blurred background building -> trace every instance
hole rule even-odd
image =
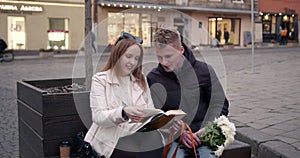
[[[225,44],[224,32],[225,28],[229,33],[229,38],[228,43],[238,46],[245,46],[251,42],[251,0],[146,0],[142,1],[138,0],[95,0],[97,7],[97,17],[98,24],[96,37],[98,40],[98,46],[106,46],[113,43],[123,30],[143,38],[145,47],[150,47],[153,36],[157,28],[164,26],[175,28],[180,32],[191,45],[210,45],[213,38],[218,38],[221,45]],[[42,49],[73,50],[79,50],[84,39],[84,0],[17,0],[2,0],[0,3],[0,37],[7,41],[9,49],[37,50]],[[254,4],[255,22],[255,41],[259,43],[262,42],[270,42],[277,39],[277,33],[280,26],[288,31],[289,42],[299,42],[299,18],[298,14],[300,7],[300,0],[253,0]]]
[[[288,42],[294,42],[298,43],[299,41],[299,19],[300,5],[300,1],[298,0],[259,0],[258,6],[259,8],[259,17],[258,22],[259,20],[262,24],[262,38],[263,42],[267,42],[276,41],[278,40],[278,34],[281,26],[282,31],[283,30],[287,30]]]
[[[84,4],[83,0],[48,0],[28,1],[0,0],[0,38],[4,39],[8,44],[8,49],[24,49],[28,50],[51,49],[49,48],[58,49],[78,49],[81,42],[84,36]]]
[[[98,21],[105,21],[101,30],[99,28],[99,43],[113,43],[122,30],[144,38],[144,46],[151,46],[153,35],[156,29],[164,25],[170,27],[176,28],[192,45],[210,45],[212,39],[217,37],[219,33],[220,44],[225,45],[224,30],[226,30],[230,33],[229,43],[240,46],[244,44],[244,32],[251,32],[251,0],[147,0],[143,1],[133,0],[98,0],[98,6],[99,13]],[[257,9],[256,7],[255,13],[257,13]]]

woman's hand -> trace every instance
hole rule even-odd
[[[146,113],[141,108],[132,106],[127,106],[123,108],[123,109],[128,117],[130,119],[134,122],[141,122],[145,117]]]
[[[170,128],[170,131],[177,132],[179,130],[180,130],[182,122],[183,123],[185,123],[181,120],[176,120],[176,122],[175,120]]]

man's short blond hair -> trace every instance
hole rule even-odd
[[[155,47],[161,49],[166,47],[166,45],[170,45],[176,49],[180,48],[181,46],[181,39],[180,34],[177,30],[173,29],[165,28],[160,28],[156,33],[154,36],[154,43]]]

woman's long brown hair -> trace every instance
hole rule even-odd
[[[139,44],[133,39],[121,39],[117,44],[113,46],[110,56],[105,66],[101,71],[106,71],[110,69],[113,71],[120,58],[126,51],[129,47],[135,44],[139,46],[141,52],[140,55],[137,66],[132,73],[132,75],[136,78],[139,85],[145,90],[147,89],[147,85],[143,73],[142,75],[142,70],[143,54],[144,54],[142,46]],[[117,70],[116,68],[115,70]],[[117,71],[116,73],[118,73]]]

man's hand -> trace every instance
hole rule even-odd
[[[184,133],[182,135],[182,143],[183,143],[185,147],[190,148],[192,148],[192,140],[193,138],[194,139],[194,143],[196,147],[200,145],[201,143],[200,138],[199,140],[197,132],[199,132],[198,130],[196,133],[192,133],[192,138],[191,137],[189,131],[184,131]]]
[[[141,122],[144,118],[146,114],[141,108],[132,106],[127,106],[123,108],[123,109],[128,117],[130,119],[134,122]]]

